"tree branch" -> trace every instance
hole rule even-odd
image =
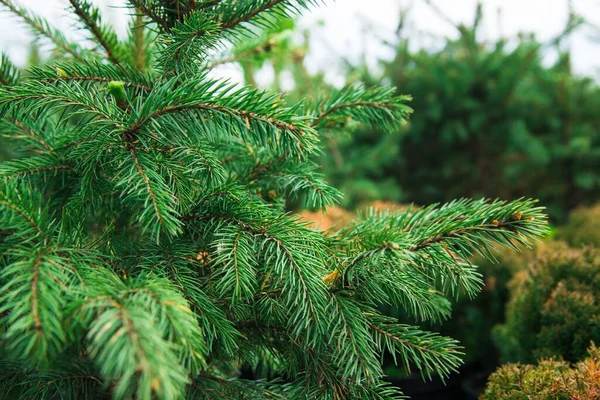
[[[81,7],[81,3],[77,0],[69,0],[74,9],[75,12],[83,22],[105,50],[108,58],[111,62],[115,64],[119,64],[120,60],[116,56],[113,50],[102,33],[97,23],[89,13]]]

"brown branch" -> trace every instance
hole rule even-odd
[[[217,66],[229,63],[238,61],[250,56],[264,52],[269,52],[271,47],[272,49],[272,45],[269,40],[265,45],[261,45],[255,48],[250,49],[237,54],[230,57],[215,61],[211,64],[209,64],[208,68],[211,69]]]
[[[142,1],[136,0],[129,0],[132,5],[138,9],[145,15],[146,15],[164,29],[164,31],[168,31],[169,28],[168,23],[153,10],[145,5]]]
[[[170,105],[156,111],[150,115],[141,119],[132,125],[123,134],[128,137],[131,137],[136,135],[144,124],[150,120],[167,114],[190,110],[209,110],[234,115],[245,119],[250,118],[250,119],[263,121],[273,125],[279,129],[293,132],[297,132],[302,136],[303,134],[295,125],[277,120],[273,118],[268,117],[244,110],[231,109],[214,104],[204,103],[189,105]]]
[[[214,0],[203,3],[201,3],[197,8],[201,10],[213,7],[218,5],[223,1],[221,0]]]
[[[341,105],[332,107],[331,109],[322,114],[314,120],[312,126],[316,126],[324,119],[328,116],[335,112],[345,108],[364,107],[382,108],[391,109],[394,107],[387,103],[377,102],[359,102],[355,103],[345,104]]]
[[[272,0],[267,3],[261,7],[256,8],[249,13],[243,16],[237,17],[229,21],[224,22],[221,27],[223,29],[230,29],[238,25],[251,19],[262,12],[274,7],[286,0]]]
[[[111,62],[115,64],[119,64],[120,60],[116,56],[113,50],[102,33],[96,21],[82,8],[80,3],[76,0],[69,0],[74,9],[75,13],[82,21],[96,38],[100,44],[105,50],[108,58]]]
[[[34,131],[27,127],[22,123],[16,120],[12,120],[5,116],[4,119],[13,125],[33,139],[39,143],[43,147],[51,153],[54,149],[49,145],[38,135]]]
[[[433,353],[432,349],[420,346],[413,343],[405,340],[391,333],[372,322],[369,321],[367,324],[374,330],[380,334],[385,336],[394,341],[400,342],[405,346],[417,349],[422,352]]]
[[[79,106],[85,108],[108,120],[114,122],[117,126],[121,126],[110,118],[107,114],[102,113],[99,109],[90,105],[64,96],[52,95],[38,94],[40,95],[34,95],[16,96],[16,98],[32,100],[37,99],[44,99],[49,98],[62,101],[67,104],[74,106]]]
[[[46,78],[39,79],[39,82],[52,83],[58,82],[81,81],[100,82],[107,83],[115,80],[107,78],[96,76],[70,76],[68,77]],[[154,88],[152,86],[135,83],[129,82],[122,82],[125,86],[150,91]]]
[[[442,242],[447,239],[456,237],[460,237],[462,235],[471,231],[479,230],[483,228],[493,230],[504,230],[506,229],[511,230],[510,223],[511,221],[502,221],[488,225],[484,225],[469,227],[462,229],[457,229],[441,234],[434,236],[424,240],[416,245],[408,249],[408,251],[413,252],[418,251],[433,244]]]
[[[28,222],[41,236],[46,242],[47,237],[45,234],[36,222],[23,210],[17,206],[12,203],[5,201],[0,200],[0,205],[12,210]]]
[[[184,11],[184,16],[188,14],[197,8],[197,4],[196,0],[188,0]]]
[[[136,155],[135,150],[131,149],[130,153],[131,153],[136,168],[140,174],[145,185],[151,198],[154,208],[160,223],[163,223],[164,219],[159,209],[156,197],[151,187],[148,177],[142,168]]]
[[[37,331],[42,331],[43,329],[39,313],[38,306],[38,288],[39,272],[39,268],[41,263],[41,259],[39,254],[37,254],[33,267],[32,290],[31,302],[32,312],[32,316],[34,323],[34,329]]]
[[[76,166],[74,165],[57,165],[59,166],[54,166],[34,168],[22,171],[18,171],[18,172],[12,174],[6,175],[3,177],[9,178],[41,172],[49,171],[68,170],[72,169]]]

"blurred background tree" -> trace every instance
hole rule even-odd
[[[589,204],[600,197],[600,115],[596,111],[600,106],[600,89],[594,79],[573,74],[566,39],[586,22],[581,17],[572,12],[563,31],[547,43],[541,43],[532,35],[522,34],[515,40],[503,39],[490,43],[479,38],[480,23],[483,17],[479,6],[471,26],[455,25],[460,37],[446,40],[441,50],[414,50],[414,35],[405,33],[404,26],[409,14],[401,14],[397,42],[393,46],[396,54],[392,61],[384,62],[383,73],[372,72],[364,62],[357,64],[347,63],[346,85],[391,83],[414,98],[412,107],[419,110],[405,127],[393,134],[374,129],[358,129],[350,133],[328,132],[323,139],[325,152],[321,160],[329,179],[346,193],[343,205],[352,207],[374,200],[389,200],[425,204],[448,201],[457,197],[495,197],[515,199],[532,192],[538,196],[555,222],[564,221],[567,212],[581,204]],[[280,90],[282,77],[293,82],[287,98],[292,103],[304,97],[318,97],[332,88],[323,80],[323,73],[309,75],[305,63],[310,34],[306,31],[300,44],[292,40],[293,21],[282,21],[257,41],[240,45],[231,60],[241,63],[246,83],[255,83],[257,75],[264,74],[263,64],[271,62],[274,73],[272,88]],[[557,61],[550,65],[544,59],[550,50],[558,53]]]

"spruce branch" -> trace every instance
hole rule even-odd
[[[47,21],[31,13],[27,10],[18,6],[10,0],[0,0],[0,3],[4,5],[9,10],[26,22],[38,36],[45,37],[51,40],[58,48],[67,53],[77,60],[82,61],[88,56],[87,52],[82,49],[77,45],[69,42],[61,32],[55,29],[51,28]]]
[[[389,351],[397,362],[396,357],[400,356],[403,365],[409,368],[412,364],[418,368],[422,375],[431,379],[433,372],[443,378],[447,378],[451,372],[456,372],[462,361],[460,357],[462,353],[457,341],[446,337],[442,337],[435,333],[421,331],[409,325],[404,325],[396,323],[393,318],[383,317],[373,310],[365,313],[374,338],[380,349]]]
[[[108,59],[115,64],[119,64],[121,61],[118,56],[119,50],[116,49],[119,45],[116,34],[112,28],[102,24],[99,11],[90,3],[84,0],[69,0],[70,3],[75,13],[84,25],[92,34],[95,39],[105,51]]]
[[[0,85],[8,86],[12,86],[16,84],[19,80],[19,71],[10,61],[8,57],[4,52],[0,56]]]
[[[3,336],[7,343],[8,349],[17,359],[27,355],[29,362],[33,365],[45,364],[49,358],[58,354],[66,340],[66,333],[61,323],[66,309],[65,293],[74,277],[71,269],[63,259],[47,250],[41,249],[32,252],[27,248],[15,248],[8,253],[16,259],[13,263],[5,266],[0,275],[0,279],[7,283],[1,288],[3,294],[0,298],[0,314],[5,315],[1,321],[9,327]],[[6,314],[9,309],[10,313]]]
[[[354,119],[358,122],[377,127],[389,132],[397,130],[406,120],[412,111],[405,103],[411,100],[411,96],[394,96],[395,88],[375,88],[347,87],[340,90],[334,91],[317,100],[310,113],[315,117],[311,125],[317,127],[330,128],[334,126],[345,126],[349,119]]]
[[[264,4],[252,4],[245,13],[241,13],[228,21],[224,21],[221,25],[222,29],[230,29],[242,23],[250,20],[258,15],[263,12],[273,8],[278,5],[283,3],[287,0],[270,0],[261,2]]]
[[[158,242],[162,229],[170,235],[175,236],[181,232],[181,223],[177,218],[179,214],[174,206],[177,200],[161,174],[156,171],[150,157],[144,153],[139,153],[130,148],[131,162],[122,166],[115,177],[116,187],[122,190],[124,200],[135,201],[141,188],[145,193],[145,198],[142,204],[144,208],[138,218],[143,230],[150,230]]]
[[[168,31],[169,27],[165,19],[154,9],[155,4],[151,1],[149,5],[147,0],[127,0],[134,8],[138,10],[143,14],[149,17],[153,21],[159,25],[164,31]]]
[[[25,139],[29,142],[32,141],[37,148],[41,151],[50,153],[54,152],[53,147],[48,144],[41,135],[32,128],[17,120],[7,115],[3,115],[3,119],[0,120],[1,128],[3,133],[2,136],[8,139],[16,140]]]
[[[20,238],[25,242],[33,238],[39,237],[43,243],[47,243],[50,238],[50,233],[53,229],[47,214],[47,207],[44,207],[41,197],[38,193],[31,193],[26,185],[17,185],[11,182],[4,182],[0,187],[0,209],[3,209],[0,219],[2,226],[10,230],[14,230],[14,235]],[[22,201],[25,195],[26,202]]]
[[[68,171],[73,169],[75,165],[66,165],[62,163],[54,157],[38,156],[28,158],[5,162],[0,165],[0,177],[4,178],[7,180],[23,177],[34,174],[47,173],[56,173],[60,171]]]

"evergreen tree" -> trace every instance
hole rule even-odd
[[[73,43],[43,20],[9,0],[0,0],[4,7],[19,15],[39,36],[51,40],[64,61],[32,68],[21,80],[6,58],[2,58],[0,100],[2,138],[18,145],[19,157],[0,163],[0,397],[14,399],[126,399],[223,399],[227,398],[342,399],[402,399],[400,390],[384,382],[380,358],[388,352],[404,367],[414,366],[425,376],[450,374],[461,364],[461,349],[455,340],[400,323],[377,310],[384,302],[402,308],[419,320],[448,318],[450,311],[447,296],[475,295],[483,285],[476,268],[467,261],[474,251],[490,256],[491,243],[513,247],[545,232],[545,217],[533,201],[461,200],[397,214],[367,213],[359,222],[327,235],[308,228],[286,209],[286,200],[299,195],[308,207],[320,208],[338,201],[340,193],[326,184],[310,159],[318,150],[318,130],[354,121],[394,130],[409,114],[405,96],[395,96],[393,89],[344,88],[309,104],[284,107],[280,96],[210,77],[210,67],[228,44],[250,34],[282,14],[291,16],[315,4],[317,0],[205,0],[129,0],[133,17],[130,35],[121,41],[92,4],[84,0],[70,0],[72,10],[95,45]]]

